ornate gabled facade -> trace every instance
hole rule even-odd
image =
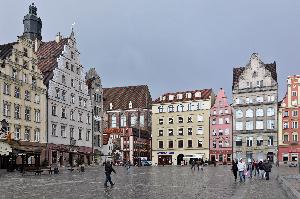
[[[24,24],[24,34],[18,37],[17,42],[1,45],[0,46],[0,86],[1,90],[0,99],[0,109],[2,112],[0,115],[0,121],[5,120],[9,123],[8,130],[12,139],[9,143],[10,144],[14,155],[10,158],[16,158],[15,154],[18,156],[16,160],[17,164],[35,164],[39,165],[45,158],[45,148],[47,140],[46,131],[46,87],[43,82],[43,76],[37,65],[38,61],[35,51],[40,42],[38,34],[29,36],[25,31],[31,31],[31,28]],[[31,18],[37,18],[36,7],[32,4],[29,8],[29,12],[23,20],[35,26],[35,22]]]
[[[264,64],[256,53],[253,53],[248,64],[244,67],[233,69],[233,85],[232,89],[233,99],[233,104],[232,106],[234,110],[233,117],[233,148],[234,158],[246,158],[248,162],[253,158],[256,160],[266,159],[267,158],[271,161],[276,160],[277,154],[277,111],[278,89],[276,66],[275,62],[271,64]]]
[[[95,69],[96,68],[91,68],[86,74],[86,83],[88,87],[88,90],[91,100],[93,112],[93,136],[94,134],[93,141],[93,152],[95,155],[95,162],[99,163],[101,158],[102,145],[103,135],[103,91],[100,77],[97,73]]]
[[[144,85],[139,86],[118,87],[110,88],[103,88],[104,108],[105,112],[104,116],[105,126],[105,131],[114,131],[114,129],[121,129],[122,131],[120,138],[120,144],[121,154],[118,159],[114,159],[114,161],[129,161],[133,164],[139,164],[139,157],[150,160],[151,158],[151,113],[150,109],[152,101],[148,86]],[[113,149],[112,156],[115,157],[115,151],[120,149],[118,147]],[[112,142],[116,142],[115,138]]]
[[[215,96],[212,89],[206,89],[202,90],[199,90],[164,94],[153,102],[152,109],[152,160],[153,164],[164,165],[181,165],[182,163],[187,164],[193,160],[197,160],[201,159],[205,160],[209,160],[209,124],[210,110],[213,103],[214,105]]]
[[[278,140],[279,144],[278,155],[278,160],[281,162],[297,162],[298,158],[300,158],[300,142],[299,138],[300,134],[300,130],[299,126],[300,120],[300,78],[299,74],[294,76],[289,76],[287,80],[287,92],[283,100],[279,104]]]
[[[39,62],[38,65],[44,76],[44,82],[48,89],[47,111],[48,121],[47,123],[48,127],[48,152],[47,156],[50,163],[58,163],[62,165],[74,164],[75,160],[87,163],[91,163],[92,147],[92,119],[91,102],[87,86],[85,80],[85,74],[84,69],[80,62],[79,57],[80,54],[77,48],[76,40],[72,29],[71,35],[67,38],[63,38],[59,33],[55,40],[41,43],[37,52]]]
[[[220,89],[218,93],[214,104],[211,109],[210,114],[210,160],[214,162],[215,161],[221,163],[231,163],[232,159],[232,109],[228,101],[224,90]]]

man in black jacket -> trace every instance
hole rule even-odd
[[[265,160],[263,164],[264,171],[266,172],[266,180],[269,180],[269,174],[271,171],[272,166],[269,160]]]
[[[107,163],[106,161],[105,168],[105,174],[106,176],[105,185],[103,186],[107,187],[107,182],[110,182],[111,186],[115,185],[114,184],[111,179],[111,174],[112,172],[116,173],[112,166],[112,164],[108,161]]]

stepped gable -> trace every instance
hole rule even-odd
[[[140,85],[136,86],[118,87],[108,88],[104,88],[103,91],[103,96],[104,100],[103,104],[104,106],[104,110],[106,111],[110,110],[110,102],[113,105],[112,110],[125,110],[129,109],[129,104],[131,100],[132,104],[132,108],[149,108],[149,104],[150,104],[152,100],[150,95],[149,90],[147,85]]]
[[[245,70],[246,67],[241,67],[237,68],[233,68],[233,84],[232,86],[236,85],[239,81],[239,79],[241,75]],[[273,79],[277,82],[277,68],[275,60],[273,63],[269,64],[264,64],[265,68],[272,73],[271,74],[271,75]]]
[[[38,66],[44,77],[44,83],[47,85],[52,78],[54,69],[57,67],[58,63],[57,64],[57,59],[62,53],[64,49],[64,45],[67,45],[68,41],[68,38],[63,38],[57,43],[56,41],[42,42],[37,52],[38,60]]]
[[[12,55],[13,45],[14,45],[18,42],[11,42],[13,43],[9,43],[1,45],[0,46],[0,59],[2,59],[2,60],[6,58],[7,57],[11,56]]]
[[[204,99],[202,100],[210,99],[210,98],[212,94],[212,89],[205,89],[201,90],[187,91],[182,92],[170,93],[166,93],[163,95],[161,96],[165,96],[174,95],[174,99],[171,101],[170,102],[168,97],[165,98],[165,100],[161,99],[161,97],[157,98],[153,103],[163,103],[176,102],[189,101],[193,100],[197,100]],[[177,97],[175,97],[179,94],[183,94],[182,99],[177,99]],[[195,94],[197,92],[201,92],[201,97],[196,97]],[[191,98],[187,98],[186,93],[191,93],[192,95],[192,97]]]

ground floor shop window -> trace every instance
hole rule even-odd
[[[294,161],[298,161],[298,154],[291,154],[291,160]]]
[[[283,161],[285,162],[289,160],[289,155],[287,154],[283,154]]]
[[[231,162],[231,154],[227,154],[227,162]]]

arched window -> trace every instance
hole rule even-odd
[[[125,127],[126,125],[126,116],[123,112],[121,115],[121,127]]]
[[[114,113],[111,117],[111,126],[112,128],[116,128],[116,117]]]
[[[243,116],[243,111],[241,110],[237,110],[236,113],[236,118],[242,118]]]
[[[251,118],[253,118],[253,110],[252,109],[248,109],[246,112],[246,117]]]
[[[263,117],[264,116],[264,112],[263,109],[260,108],[256,110],[256,116],[259,117]]]

